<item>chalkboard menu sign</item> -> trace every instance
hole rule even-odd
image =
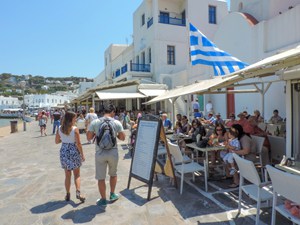
[[[139,119],[137,132],[135,144],[134,149],[134,154],[132,159],[130,173],[128,183],[128,187],[129,189],[131,177],[133,177],[148,184],[149,185],[148,196],[148,200],[150,199],[150,195],[153,182],[154,170],[155,165],[157,156],[158,145],[162,123],[160,119],[154,116],[150,115],[146,115],[146,116]]]

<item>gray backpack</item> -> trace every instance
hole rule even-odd
[[[98,134],[96,137],[97,145],[102,149],[107,150],[111,150],[116,144],[116,137],[114,127],[113,120],[107,119],[105,119],[100,125],[99,129]]]

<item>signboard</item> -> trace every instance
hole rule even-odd
[[[150,198],[152,186],[155,169],[162,171],[167,176],[171,177],[174,181],[175,186],[177,189],[177,183],[172,162],[172,158],[168,147],[164,129],[161,119],[155,116],[151,115],[147,115],[139,119],[135,144],[134,149],[134,154],[132,159],[130,171],[127,188],[129,189],[131,177],[133,177],[139,180],[148,184],[148,201]],[[164,143],[166,149],[167,157],[165,164],[162,166],[157,158],[159,139]]]
[[[136,138],[134,150],[134,154],[132,159],[129,177],[128,184],[128,189],[130,185],[131,177],[133,177],[148,184],[149,189],[148,190],[148,199],[149,201],[153,182],[154,173],[154,169],[157,157],[158,145],[162,123],[160,119],[152,115],[147,115],[139,119]]]
[[[136,175],[145,180],[150,181],[151,171],[156,158],[155,156],[157,151],[157,142],[158,136],[157,134],[159,130],[159,121],[140,120],[139,125],[137,137],[135,145],[135,151],[134,158],[132,164],[132,174]]]

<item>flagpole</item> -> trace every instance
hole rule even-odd
[[[188,52],[187,69],[187,79],[189,85],[189,80],[191,73],[191,62],[190,45],[190,28],[189,30],[190,23],[188,17],[186,17],[186,29],[188,44],[187,42]],[[191,98],[189,94],[187,97],[187,104],[186,108],[187,112],[187,116],[188,114],[190,118],[189,119],[191,119],[191,117],[192,117],[190,108],[191,106]]]

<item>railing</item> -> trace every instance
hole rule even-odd
[[[127,72],[127,64],[125,64],[121,69],[121,74],[123,74]]]
[[[147,28],[149,28],[153,23],[153,16],[152,18],[148,20],[147,24]]]
[[[130,69],[131,67],[131,71],[142,72],[150,72],[150,64],[141,64],[131,63]]]
[[[185,26],[186,24],[186,20],[184,19],[170,17],[163,15],[159,15],[159,23],[174,25],[181,26]]]

